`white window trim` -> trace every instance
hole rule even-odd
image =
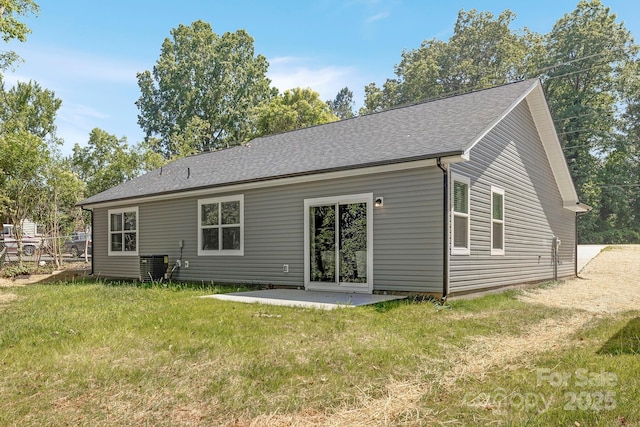
[[[244,256],[244,194],[236,195],[203,199],[198,200],[197,230],[198,234],[198,256]],[[221,247],[217,250],[202,250],[202,227],[201,222],[202,210],[201,205],[217,203],[228,202],[231,201],[239,201],[240,205],[240,250],[223,250]],[[223,228],[221,224],[219,224],[219,228]]]
[[[140,221],[139,210],[137,206],[129,207],[108,210],[108,221],[107,234],[108,256],[138,256],[140,243]],[[111,228],[111,214],[125,213],[126,212],[136,212],[136,251],[124,251],[124,237],[123,240],[123,251],[112,251],[111,238],[112,233]],[[124,230],[120,232],[121,234]]]
[[[456,174],[452,174],[452,179],[450,189],[450,219],[451,217],[450,225],[451,241],[450,243],[452,255],[470,255],[471,237],[471,208],[470,197],[471,191],[470,178]],[[465,214],[455,212],[454,193],[454,189],[456,181],[467,185],[467,202],[468,212]],[[461,217],[466,217],[467,221],[467,248],[459,247],[455,247],[455,240],[453,237],[455,234],[454,225],[455,221],[454,220],[456,216]]]
[[[491,255],[505,255],[505,193],[503,189],[491,186],[491,190],[490,203],[490,235],[491,233],[490,241]],[[502,197],[502,220],[497,220],[493,218],[493,194],[500,194]],[[494,244],[493,228],[494,223],[502,223],[502,249],[494,249]]]

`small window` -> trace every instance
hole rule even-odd
[[[452,250],[452,254],[457,254],[466,255],[470,254],[470,198],[469,194],[470,182],[468,178],[460,177],[454,177],[452,192],[452,211],[453,209],[452,234],[453,241]]]
[[[198,241],[198,255],[243,255],[244,250],[243,239],[243,195],[229,197],[206,199],[198,201],[198,226],[199,230]]]
[[[132,207],[130,208],[114,209],[108,211],[108,220],[109,240],[108,256],[131,255],[138,255],[138,233],[139,229],[138,216],[138,207]]]
[[[504,196],[504,190],[492,187],[491,192],[491,255],[504,255]]]

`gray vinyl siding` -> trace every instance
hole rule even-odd
[[[452,172],[468,177],[471,181],[470,192],[471,235],[470,255],[452,255],[450,261],[450,292],[458,292],[528,282],[553,279],[552,240],[554,235],[561,239],[558,272],[559,277],[574,275],[575,213],[565,209],[553,174],[527,104],[524,100],[483,139],[471,150],[469,162],[452,165]],[[504,189],[505,255],[491,255],[491,186]]]
[[[374,208],[373,228],[374,290],[440,292],[442,285],[442,233],[441,202],[442,198],[441,171],[435,167],[430,167],[331,180],[326,180],[248,190],[241,193],[217,192],[202,196],[135,204],[127,203],[122,206],[139,206],[139,255],[169,255],[171,265],[180,257],[179,241],[184,240],[182,259],[190,263],[189,268],[181,268],[173,278],[177,280],[193,281],[267,284],[304,287],[304,199],[364,193],[373,193],[374,197],[384,196],[384,207]],[[244,256],[197,256],[197,200],[211,197],[219,197],[244,193]],[[107,256],[107,208],[94,209],[94,271],[97,276],[137,278],[139,274],[139,257]],[[283,264],[289,265],[289,273],[282,273]]]

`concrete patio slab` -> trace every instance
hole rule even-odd
[[[403,299],[407,296],[330,292],[311,291],[292,289],[270,289],[266,290],[252,291],[210,295],[204,296],[201,298],[212,298],[225,301],[230,301],[246,303],[254,303],[295,307],[312,308],[330,310],[338,308],[347,308],[374,304],[382,302]]]

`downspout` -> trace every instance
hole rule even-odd
[[[574,266],[575,276],[578,277],[578,224],[578,220],[579,216],[589,213],[589,211],[585,212],[576,212],[575,215],[575,222],[574,226],[575,228],[574,241],[575,245],[574,250]]]
[[[91,263],[91,270],[90,275],[93,276],[94,272],[94,259],[93,255],[94,255],[93,251],[95,246],[93,241],[94,235],[93,237],[94,227],[94,219],[93,210],[89,209],[86,209],[83,207],[80,208],[84,211],[90,212],[91,220],[91,236],[92,242]]]
[[[574,266],[575,276],[578,277],[578,224],[578,219],[579,213],[577,212],[575,213],[574,230]]]
[[[443,165],[441,158],[437,158],[437,166],[443,171],[443,199],[442,203],[443,209],[442,215],[443,229],[443,251],[442,255],[443,263],[443,277],[441,302],[444,303],[448,297],[449,289],[449,206],[448,183],[449,180],[448,175],[448,168]]]

